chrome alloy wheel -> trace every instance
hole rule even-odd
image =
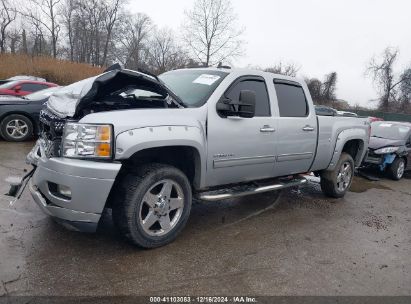
[[[398,179],[401,179],[404,173],[405,169],[405,165],[404,161],[400,161],[398,165],[397,171],[397,175]]]
[[[342,164],[339,171],[337,175],[337,187],[340,192],[344,192],[349,186],[350,185],[353,174],[353,172],[350,163],[347,161]]]
[[[151,187],[146,193],[143,198],[143,202],[140,206],[139,219],[141,226],[146,233],[152,236],[161,236],[167,234],[176,226],[180,219],[184,208],[184,196],[182,188],[175,182],[169,179],[165,179],[158,182]]]
[[[15,119],[10,121],[9,121],[6,126],[6,131],[9,136],[15,139],[19,139],[25,137],[27,134],[29,129],[27,123],[24,121],[19,119]]]

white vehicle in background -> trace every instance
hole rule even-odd
[[[46,82],[46,79],[40,77],[25,75],[17,75],[6,79],[10,81],[25,80],[39,81]]]
[[[354,117],[358,117],[358,114],[354,113],[355,112],[341,111],[337,111],[337,115],[339,116]]]

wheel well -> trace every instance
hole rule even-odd
[[[134,154],[127,160],[123,162],[122,171],[131,172],[141,164],[150,163],[157,163],[171,165],[181,170],[187,177],[194,188],[198,188],[200,184],[200,175],[201,171],[200,156],[196,148],[188,146],[171,146],[165,147],[151,148],[139,151]]]
[[[354,139],[346,142],[342,150],[342,152],[345,152],[349,154],[354,160],[357,165],[360,160],[358,159],[361,155],[360,151],[362,151],[364,144],[362,140],[358,139]]]

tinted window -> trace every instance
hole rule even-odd
[[[21,85],[21,90],[24,91],[34,92],[48,88],[48,86],[41,84],[29,83],[25,83]]]
[[[275,87],[277,95],[280,114],[281,117],[303,117],[307,116],[308,112],[308,107],[303,89],[302,87],[289,84],[279,83],[275,83]]]
[[[269,99],[265,83],[264,81],[252,80],[243,80],[232,87],[226,95],[230,99],[235,101],[239,101],[240,91],[243,90],[250,90],[255,92],[256,96],[256,101],[255,116],[270,116],[270,110]]]

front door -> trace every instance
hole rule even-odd
[[[274,84],[277,97],[277,101],[279,113],[277,120],[278,124],[276,166],[276,175],[280,176],[298,173],[307,172],[311,166],[315,156],[317,141],[317,120],[314,108],[310,109],[307,100],[308,92],[304,90],[301,84],[292,81],[275,79]]]
[[[248,76],[236,79],[226,92],[222,98],[228,98],[234,101],[238,101],[241,90],[250,90],[255,92],[256,96],[256,110],[254,118],[226,117],[220,116],[217,112],[215,106],[209,107],[208,124],[208,133],[207,184],[210,186],[234,183],[270,177],[274,175],[275,153],[275,121],[271,115],[272,112],[265,79],[259,76]]]

